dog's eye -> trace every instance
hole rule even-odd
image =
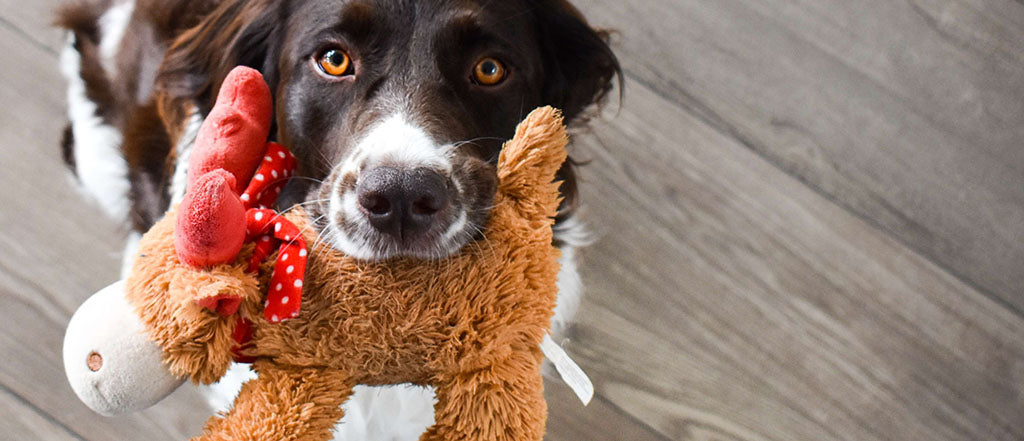
[[[317,63],[322,72],[330,76],[339,77],[353,74],[353,68],[350,57],[343,51],[339,49],[330,49],[321,53],[318,58]]]
[[[474,69],[474,74],[475,82],[482,85],[489,86],[495,85],[501,82],[506,77],[506,69],[502,63],[496,59],[488,57],[481,60],[477,63]]]

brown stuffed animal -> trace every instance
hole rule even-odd
[[[182,263],[177,256],[173,237],[177,213],[172,211],[143,237],[127,286],[127,296],[151,339],[162,348],[164,361],[173,374],[206,384],[220,379],[236,355],[252,359],[258,377],[245,384],[229,414],[211,418],[199,440],[327,440],[342,415],[341,407],[357,384],[378,385],[405,383],[436,386],[435,423],[421,440],[541,440],[545,431],[546,407],[542,392],[540,343],[548,330],[555,302],[558,250],[552,246],[552,223],[559,201],[555,174],[566,158],[567,136],[558,111],[548,107],[535,110],[518,126],[514,139],[505,144],[498,162],[499,186],[483,239],[469,244],[459,254],[444,260],[430,261],[407,258],[381,262],[356,261],[317,241],[304,213],[295,209],[286,216],[304,232],[310,247],[303,287],[301,311],[295,318],[277,323],[264,318],[264,293],[271,289],[268,263],[257,273],[246,272],[253,245],[246,245],[234,261],[202,270]],[[225,315],[201,305],[203,299],[240,296],[238,311]],[[251,323],[252,340],[233,353],[241,318]]]

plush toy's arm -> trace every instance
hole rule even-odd
[[[259,376],[244,384],[231,411],[223,417],[214,417],[209,420],[203,434],[192,441],[237,441],[326,440],[331,438],[331,430],[344,414],[340,406],[350,397],[353,384],[337,369],[316,369],[312,368],[284,370],[267,362],[259,361],[253,365]]]
[[[544,435],[547,409],[543,394],[543,381],[539,373],[540,355],[535,352],[516,352],[510,357],[487,368],[453,375],[437,388],[437,402],[435,406],[435,424],[421,437],[420,441],[478,440],[503,441],[541,441]]]

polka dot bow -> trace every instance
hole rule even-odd
[[[261,163],[241,198],[246,211],[247,240],[255,243],[255,250],[248,267],[249,272],[257,272],[262,262],[276,249],[280,250],[274,265],[264,309],[265,320],[276,323],[298,316],[302,297],[302,288],[308,251],[302,232],[285,217],[271,209],[284,186],[295,170],[296,160],[286,148],[276,143],[271,142]]]

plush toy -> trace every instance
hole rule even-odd
[[[555,173],[564,161],[567,138],[559,112],[551,108],[535,109],[518,127],[514,138],[503,147],[498,164],[499,186],[483,239],[470,243],[456,255],[443,260],[396,259],[380,262],[357,261],[315,240],[317,235],[300,208],[282,215],[268,209],[295,163],[285,148],[265,141],[270,122],[270,92],[257,72],[239,67],[224,81],[217,104],[201,130],[190,163],[188,192],[181,204],[143,236],[129,277],[89,299],[71,320],[65,341],[64,356],[68,377],[80,398],[99,412],[110,414],[143,408],[156,402],[187,378],[200,384],[218,381],[233,360],[250,361],[258,377],[245,384],[228,414],[212,417],[198,440],[327,440],[342,415],[341,406],[357,384],[378,385],[409,383],[436,387],[435,423],[421,440],[541,440],[547,413],[542,391],[540,345],[548,330],[555,302],[558,250],[552,246],[552,223],[559,201]]]

